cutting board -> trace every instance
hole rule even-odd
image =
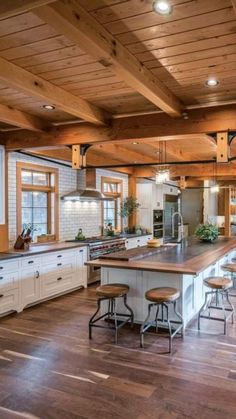
[[[145,257],[151,256],[154,254],[160,253],[161,249],[161,247],[156,248],[152,248],[147,246],[143,246],[137,248],[121,251],[114,253],[103,255],[99,258],[101,259],[123,261],[129,261],[134,260],[141,259]]]

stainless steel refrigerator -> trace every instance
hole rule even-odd
[[[177,216],[175,217],[174,222],[174,230],[172,233],[172,217],[175,212],[179,212],[180,210],[180,197],[177,195],[170,195],[166,194],[164,197],[164,235],[163,233],[164,238],[164,242],[166,242],[177,241],[179,236],[179,220]],[[171,234],[174,233],[173,235]]]

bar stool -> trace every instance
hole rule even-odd
[[[227,263],[221,266],[221,270],[229,274],[231,279],[233,283],[233,289],[234,287],[235,289],[234,284],[236,277],[235,278],[236,272],[236,259],[234,258],[233,257],[230,263]],[[235,293],[230,293],[230,297],[231,296],[235,297],[236,295]]]
[[[223,277],[209,277],[204,279],[204,285],[212,290],[205,293],[205,299],[204,303],[199,312],[198,317],[198,330],[200,330],[200,319],[202,318],[215,320],[224,322],[224,335],[226,332],[227,320],[232,316],[232,324],[234,320],[234,308],[229,298],[229,289],[232,287],[233,283],[231,279]],[[210,316],[210,309],[222,310],[224,317],[222,318]],[[224,302],[224,296],[229,306],[230,307],[225,307]],[[201,313],[208,310],[208,316]],[[226,313],[227,311],[230,312],[227,317]],[[219,303],[221,298],[221,304]],[[207,297],[211,296],[210,299]],[[213,303],[215,299],[215,304]]]
[[[143,349],[144,345],[144,334],[149,328],[154,326],[156,329],[156,333],[158,330],[158,326],[168,326],[169,350],[170,354],[172,350],[172,340],[177,334],[181,332],[181,336],[184,337],[184,325],[182,316],[177,312],[176,307],[176,302],[180,296],[180,291],[174,288],[166,287],[158,287],[160,288],[149,289],[145,294],[146,299],[151,302],[148,306],[148,314],[146,319],[142,324],[140,331],[140,345]],[[171,303],[173,306],[174,312],[177,317],[180,321],[174,320],[169,320],[169,306]],[[151,311],[153,307],[156,307],[155,321],[149,321]],[[161,309],[161,318],[158,317],[160,307]],[[178,325],[178,327],[173,329],[172,324]]]
[[[115,330],[115,344],[118,340],[118,330],[123,326],[130,321],[132,327],[133,325],[134,315],[132,309],[128,306],[127,301],[127,294],[129,291],[129,286],[125,284],[113,283],[115,284],[105,284],[100,286],[96,289],[96,293],[98,297],[97,304],[97,310],[91,318],[89,322],[89,339],[92,339],[92,327],[105,328],[110,328]],[[117,313],[116,310],[116,299],[122,297],[125,306],[129,312],[129,314]],[[96,317],[100,309],[102,301],[108,301],[108,311],[102,315],[98,317]],[[107,326],[96,324],[100,319],[104,319],[109,321],[114,320],[114,326],[110,326],[110,322]],[[120,318],[125,318],[119,325],[118,322],[117,316]]]

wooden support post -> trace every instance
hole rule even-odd
[[[231,227],[230,220],[231,212],[230,208],[231,194],[231,189],[230,187],[226,189],[225,190],[225,236],[231,236]]]
[[[0,251],[7,251],[9,248],[8,226],[8,166],[8,156],[6,152],[5,157],[5,224],[0,225]]]
[[[228,135],[228,133],[226,132],[220,132],[222,133],[217,133],[217,163],[226,163],[228,162],[229,154]]]
[[[132,176],[129,176],[128,189],[128,195],[134,197],[132,198],[137,198],[137,188],[136,177]],[[137,215],[136,211],[130,216],[129,217],[128,224],[129,228],[132,228],[136,226],[137,220]]]
[[[81,146],[79,145],[73,145],[72,148],[72,169],[81,169],[86,166],[86,156],[81,154]]]

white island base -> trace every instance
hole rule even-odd
[[[221,271],[220,266],[225,263],[230,262],[232,258],[236,256],[236,252],[232,251],[219,260],[214,264],[208,267],[197,275],[189,275],[178,273],[173,273],[157,272],[133,269],[101,267],[101,284],[118,283],[128,284],[130,288],[127,299],[127,303],[132,309],[134,313],[134,319],[135,323],[140,323],[144,321],[147,315],[149,302],[145,298],[145,292],[151,288],[162,287],[172,287],[177,288],[182,293],[177,303],[177,311],[182,315],[184,322],[184,327],[186,327],[197,314],[204,302],[206,289],[203,283],[203,279],[209,276],[225,276],[225,272]],[[116,302],[116,311],[120,313],[127,313],[121,298]],[[174,314],[172,305],[170,305],[170,319],[178,320]],[[103,313],[106,310],[105,303],[103,303]],[[155,310],[153,310],[153,317],[155,314]]]

